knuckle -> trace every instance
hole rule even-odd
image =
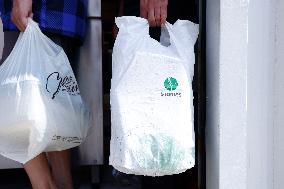
[[[154,23],[155,21],[156,20],[152,17],[148,18],[148,20],[150,23]]]

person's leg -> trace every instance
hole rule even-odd
[[[28,175],[32,185],[33,189],[57,189],[57,187],[53,179],[50,169],[45,153],[42,153],[26,163],[25,165],[24,163],[24,168]]]
[[[51,167],[51,171],[54,179],[59,189],[72,189],[73,187],[72,177],[71,172],[71,163],[70,150],[66,150],[64,151],[52,152],[48,152],[48,157]]]

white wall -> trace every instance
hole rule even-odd
[[[274,146],[275,144],[274,151],[274,173],[273,171],[274,179],[274,189],[283,189],[284,187],[284,129],[284,0],[277,0],[276,3],[276,8],[277,6],[276,13],[277,11],[276,18],[276,60],[274,76],[275,81],[274,88]]]
[[[247,12],[248,6],[247,1],[234,0],[211,0],[207,2],[207,82],[208,102],[206,139],[207,149],[207,189],[242,189],[246,188],[247,174],[247,155],[246,141],[247,131],[246,97],[247,85],[246,81],[247,63],[247,23],[248,17]]]
[[[273,189],[273,183],[273,68],[275,57],[275,7],[274,0],[207,0],[207,91],[208,95],[207,112],[206,138],[207,150],[207,189]],[[283,177],[284,171],[280,165],[281,176]],[[280,164],[280,159],[284,160],[284,152],[283,157],[279,158],[279,166]]]
[[[247,164],[248,170],[248,178],[247,189],[273,189],[273,69],[275,62],[275,4],[274,0],[250,0],[248,12],[248,46],[247,91],[247,113],[248,117],[247,124],[247,144],[248,160]]]
[[[220,184],[219,188],[222,189],[242,189],[246,187],[247,172],[247,168],[246,164],[247,158],[246,138],[247,134],[247,116],[246,112],[247,104],[246,98],[247,82],[246,74],[247,70],[247,33],[248,27],[247,22],[248,18],[247,11],[248,8],[247,1],[241,0],[221,0],[221,12],[220,16],[221,20],[220,33],[220,72],[219,77],[220,87],[219,89],[220,93],[220,145]]]

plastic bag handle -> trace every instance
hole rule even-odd
[[[177,20],[173,25],[168,22],[167,21],[164,27],[164,31],[162,28],[162,32],[165,32],[165,28],[167,30],[168,34],[170,45],[174,47],[178,52],[181,56],[185,57],[189,55],[187,51],[191,49],[188,47],[193,47],[197,39],[199,31],[199,29],[198,25],[186,20]],[[167,35],[167,34],[163,33],[161,34],[163,35]]]
[[[196,41],[198,36],[199,30],[198,24],[195,24],[189,21],[183,20],[179,20],[173,25],[167,22],[165,25],[166,31],[167,29],[170,44],[171,48],[175,49],[178,54],[185,62],[183,62],[186,69],[189,70],[189,78],[193,79],[194,71],[194,53],[193,55],[194,49],[194,45]]]
[[[166,31],[164,30],[163,32],[168,32],[169,41],[168,41],[170,46],[174,48],[178,52],[179,56],[183,57],[185,54],[185,52],[181,50],[186,47],[183,46],[185,45],[181,45],[185,42],[183,42],[177,38],[174,30],[173,25],[168,22],[167,21],[164,27],[166,30]]]
[[[179,39],[179,42],[184,43],[189,41],[194,45],[197,39],[199,31],[199,27],[198,24],[196,24],[187,20],[178,20],[173,24],[168,23],[170,22],[166,22],[165,27],[169,33],[170,38]]]

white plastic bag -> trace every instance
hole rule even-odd
[[[71,148],[79,145],[85,139],[89,125],[89,114],[84,107],[75,77],[73,73],[67,57],[62,48],[57,45],[42,33],[36,22],[29,19],[27,28],[24,33],[21,33],[12,52],[0,68],[0,154],[21,163],[25,163],[40,153],[50,151],[59,151]]]
[[[163,46],[157,41],[151,38],[148,33],[149,29],[147,20],[135,17],[122,17],[116,19],[116,23],[119,28],[119,32],[114,46],[113,57],[113,70],[111,90],[111,121],[112,127],[110,164],[120,171],[126,173],[139,175],[158,176],[177,174],[193,167],[195,163],[195,145],[193,125],[193,104],[192,83],[195,59],[194,52],[194,47],[198,34],[198,25],[188,21],[179,20],[173,25],[166,23],[166,30],[162,30],[161,42],[170,46]]]

